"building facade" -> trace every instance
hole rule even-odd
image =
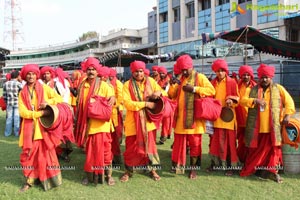
[[[196,69],[208,76],[213,75],[210,68],[211,62],[217,58],[224,58],[228,61],[231,73],[237,71],[240,65],[247,63],[253,67],[255,71],[261,61],[275,66],[277,73],[275,77],[276,82],[288,85],[292,94],[300,96],[300,89],[295,89],[300,83],[291,82],[290,80],[295,80],[291,76],[300,75],[300,66],[299,62],[267,54],[260,54],[250,45],[230,42],[220,39],[215,40],[204,45],[202,43],[202,33],[215,33],[232,30],[246,26],[251,26],[278,39],[296,42],[300,42],[300,4],[299,0],[255,0],[251,1],[247,0],[157,0],[157,4],[153,8],[148,14],[148,27],[139,30],[123,28],[110,31],[108,35],[84,41],[58,45],[35,49],[24,50],[13,52],[6,56],[5,66],[3,69],[4,75],[13,69],[19,69],[24,65],[30,63],[36,63],[42,66],[48,65],[53,66],[61,66],[66,70],[72,70],[78,68],[80,62],[89,56],[101,57],[122,49],[138,52],[147,55],[160,55],[172,52],[173,59],[158,60],[148,64],[157,64],[166,66],[169,71],[172,69],[177,57],[183,54],[189,54],[193,58]],[[118,61],[108,66],[115,67],[117,66],[126,67],[119,72],[123,72],[129,64],[121,59],[122,63]],[[131,72],[126,72],[128,76]]]
[[[274,37],[282,40],[300,42],[300,30],[299,26],[300,22],[300,14],[293,17],[292,13],[300,13],[300,7],[299,1],[269,0],[213,0],[158,0],[157,10],[158,24],[158,53],[163,53],[172,51],[179,55],[184,53],[188,53],[195,59],[204,58],[204,64],[211,60],[211,58],[228,56],[229,61],[243,61],[244,49],[244,45],[237,44],[228,55],[228,48],[233,43],[222,40],[217,40],[202,47],[202,33],[215,33],[227,31],[246,26],[252,26]],[[253,57],[255,53],[253,49],[247,57]],[[243,59],[241,60],[232,56],[239,56]],[[166,65],[172,65],[172,63],[166,63]],[[215,48],[215,52],[211,51]]]
[[[194,60],[195,67],[198,71],[210,76],[214,74],[211,69],[211,63],[218,58],[225,58],[229,64],[229,69],[230,73],[237,72],[241,65],[246,64],[253,66],[255,72],[261,61],[262,62],[276,66],[275,81],[286,86],[296,102],[299,102],[300,90],[296,89],[300,83],[295,76],[300,76],[300,62],[280,57],[267,54],[260,54],[250,45],[230,42],[220,39],[218,39],[204,45],[202,43],[202,33],[209,33],[215,34],[221,32],[234,30],[246,26],[251,26],[271,36],[281,40],[296,42],[300,42],[300,0],[208,0],[157,0],[157,41],[158,53],[174,52],[175,56],[173,60],[159,63],[165,66],[171,71],[177,57],[183,54],[189,54]]]

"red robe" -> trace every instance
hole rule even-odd
[[[232,165],[236,165],[238,161],[238,159],[236,149],[236,130],[232,130],[223,128],[218,128],[214,127],[214,134],[211,136],[210,141],[210,147],[209,152],[213,157],[217,158],[222,162],[219,164],[226,165],[227,159],[228,158],[230,158],[230,164]],[[238,93],[237,84],[235,80],[227,76],[226,79],[226,99],[229,98],[236,102],[234,103],[238,103],[239,97]],[[216,77],[213,81],[212,79],[212,84],[216,87],[218,80]]]
[[[22,118],[24,125],[21,130],[23,138],[22,152],[20,156],[20,162],[23,168],[23,173],[27,180],[27,184],[33,185],[35,180],[39,179],[43,186],[45,190],[51,189],[53,187],[59,186],[62,182],[61,174],[60,170],[60,166],[56,155],[55,148],[60,142],[59,138],[56,138],[54,134],[49,134],[41,125],[39,121],[38,121],[42,135],[42,139],[34,140],[32,139],[34,134],[33,129],[33,119],[28,119]],[[28,87],[24,86],[20,93],[20,97],[28,110],[32,110],[32,103],[30,98],[29,93]],[[36,82],[35,87],[35,93],[37,96],[38,105],[44,101],[44,93],[43,86],[38,82]]]

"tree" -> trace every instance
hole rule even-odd
[[[79,41],[81,42],[82,41],[88,40],[94,38],[98,38],[98,33],[95,31],[88,31],[88,32],[81,34],[83,35],[79,37]]]

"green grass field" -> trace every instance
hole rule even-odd
[[[300,185],[300,175],[283,174],[284,184],[278,184],[272,181],[262,181],[254,176],[242,178],[237,174],[230,177],[226,177],[223,171],[215,172],[210,174],[206,173],[204,169],[209,166],[208,147],[208,136],[203,134],[203,145],[202,168],[198,173],[198,178],[195,180],[189,180],[187,176],[188,172],[184,175],[177,175],[170,173],[171,155],[170,145],[172,144],[172,139],[167,141],[164,145],[159,145],[158,149],[163,168],[158,172],[162,178],[158,183],[154,181],[144,174],[134,174],[133,178],[126,183],[119,182],[118,179],[124,171],[123,165],[121,170],[115,170],[113,176],[116,180],[116,186],[99,185],[96,187],[92,184],[85,186],[81,185],[81,181],[84,176],[83,168],[84,160],[84,154],[76,146],[74,151],[71,155],[71,163],[65,163],[61,160],[61,165],[72,170],[62,170],[63,180],[63,184],[59,187],[46,192],[39,186],[36,186],[24,193],[19,193],[20,188],[24,182],[22,171],[9,169],[10,166],[20,166],[19,161],[19,155],[21,150],[18,146],[18,139],[13,136],[8,137],[4,137],[5,119],[5,112],[0,111],[0,189],[0,199],[100,199],[196,199],[294,199],[300,199],[300,195],[298,189]],[[121,148],[124,150],[124,141]]]

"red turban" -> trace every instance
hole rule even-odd
[[[110,70],[109,76],[116,77],[117,73],[115,69],[111,68],[109,68]]]
[[[164,67],[162,66],[158,68],[158,72],[160,73],[167,74],[167,69]]]
[[[150,76],[150,70],[146,68],[144,71],[145,75]]]
[[[67,72],[63,71],[63,69],[59,67],[60,68],[56,68],[55,72],[58,79],[63,85],[66,89],[65,81],[64,80],[69,78],[69,74]]]
[[[181,74],[181,71],[176,62],[173,67],[174,74],[177,75]]]
[[[39,66],[36,64],[27,64],[23,66],[21,70],[20,75],[23,80],[26,80],[26,75],[30,72],[32,72],[36,74],[37,78],[38,78],[40,73]]]
[[[110,68],[106,67],[108,66],[102,66],[104,67],[99,67],[97,71],[99,76],[108,77],[110,74]]]
[[[251,77],[252,80],[254,77],[253,71],[252,67],[247,65],[242,65],[244,66],[240,66],[239,70],[238,74],[239,72],[239,76],[240,78],[246,73],[248,73]]]
[[[41,78],[46,72],[50,72],[51,74],[51,78],[54,78],[55,76],[55,72],[53,68],[49,66],[45,66],[41,68],[40,73]]]
[[[228,66],[227,62],[223,59],[219,59],[215,60],[212,64],[212,69],[215,73],[216,72],[221,69],[223,69],[226,73],[228,76]]]
[[[86,72],[86,70],[90,67],[94,67],[96,70],[101,67],[101,63],[100,65],[99,60],[93,57],[89,57],[85,60],[87,61],[82,62],[81,65],[83,71]]]
[[[179,57],[176,62],[178,67],[179,67],[180,71],[184,69],[189,69],[193,68],[193,62],[192,58],[188,55],[183,55]]]
[[[232,72],[232,76],[231,74],[232,78],[236,78],[237,77],[237,73],[236,72]]]
[[[159,66],[152,66],[152,71],[158,71]]]
[[[69,78],[69,74],[62,69],[63,68],[57,67],[59,68],[56,68],[55,72],[56,76],[65,78]]]
[[[275,73],[275,67],[273,66],[269,66],[264,64],[260,64],[259,68],[257,69],[258,77],[260,78],[264,76],[266,76],[270,78],[273,78]]]
[[[12,80],[11,79],[11,75],[12,74],[8,73],[6,75],[6,81]]]
[[[146,68],[146,64],[142,61],[134,61],[130,63],[130,69],[132,73],[140,69],[142,69],[144,72]]]
[[[85,62],[87,61],[83,61],[80,63],[81,69],[84,73],[85,69],[84,71],[85,67]]]

